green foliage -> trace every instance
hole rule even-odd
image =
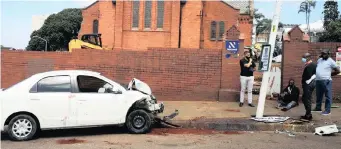
[[[271,31],[272,19],[270,19],[264,18],[266,19],[262,19],[257,25],[256,30],[256,35],[260,35],[258,34],[266,32],[268,31],[269,32]],[[283,23],[279,22],[278,27],[278,28],[282,28],[283,27]]]
[[[337,1],[333,1],[329,0],[324,3],[324,11],[321,13],[324,14],[324,23],[323,25],[326,30],[327,28],[331,21],[332,22],[337,20],[339,16],[338,5]]]
[[[50,15],[45,21],[43,25],[39,30],[35,31],[33,31],[31,35],[31,39],[28,44],[29,45],[25,48],[28,50],[36,50],[40,51],[45,49],[45,41],[42,40],[38,38],[32,38],[33,36],[37,36],[47,40],[48,42],[47,50],[50,51],[54,51],[63,49],[64,50],[68,49],[68,44],[74,35],[74,31],[78,32],[80,29],[81,23],[83,19],[82,16],[81,9],[71,8],[67,8],[69,9],[65,9],[59,13]]]
[[[337,21],[333,21],[329,23],[327,28],[325,32],[324,31],[320,37],[319,36],[319,41],[322,42],[341,42],[341,20],[335,20]]]

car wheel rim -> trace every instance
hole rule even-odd
[[[135,128],[139,128],[143,127],[145,123],[145,119],[141,116],[135,116],[133,120],[133,123]]]
[[[12,127],[12,131],[14,135],[18,138],[23,138],[28,136],[32,131],[32,124],[29,120],[25,119],[17,119],[19,120],[15,121]]]

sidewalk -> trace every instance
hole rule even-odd
[[[341,108],[332,108],[332,115],[324,116],[319,113],[313,113],[313,121],[309,123],[297,124],[291,124],[293,119],[299,119],[299,117],[305,113],[304,105],[301,103],[299,106],[292,109],[290,111],[284,112],[279,109],[275,108],[277,104],[276,101],[270,100],[266,100],[264,115],[269,115],[288,116],[292,118],[283,123],[266,123],[250,120],[251,116],[256,114],[257,107],[250,107],[246,104],[240,108],[237,102],[219,102],[211,101],[213,102],[203,101],[165,101],[165,110],[163,115],[167,115],[171,113],[176,109],[179,110],[179,115],[172,120],[173,123],[186,127],[195,128],[209,128],[222,130],[255,131],[259,130],[262,131],[288,130],[298,132],[313,132],[316,127],[331,124],[341,125]],[[257,106],[258,101],[252,102]],[[333,104],[341,107],[340,103],[336,104]],[[314,109],[315,105],[312,106]]]

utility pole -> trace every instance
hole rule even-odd
[[[278,26],[279,21],[280,17],[281,8],[282,0],[276,0],[276,8],[275,13],[273,17],[271,31],[269,41],[270,46],[271,44],[271,51],[269,57],[269,66],[267,71],[263,72],[263,76],[262,81],[260,92],[257,109],[256,116],[256,118],[260,118],[263,117],[265,101],[266,96],[267,92],[268,85],[270,74],[272,62],[273,54],[275,48],[275,44]]]
[[[34,36],[31,38],[38,38],[44,41],[45,41],[45,51],[47,51],[47,40],[45,40],[45,39],[38,36]]]

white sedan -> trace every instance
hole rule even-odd
[[[131,133],[146,133],[150,131],[155,118],[158,114],[163,112],[164,106],[162,103],[158,103],[152,94],[149,86],[143,82],[137,79],[133,79],[126,88],[96,72],[80,70],[61,70],[59,71],[53,71],[36,74],[16,84],[11,87],[0,91],[1,107],[1,131],[6,131],[9,135],[11,139],[21,141],[32,139],[38,131],[49,129],[59,129],[81,127],[87,127],[122,124],[126,126]]]

